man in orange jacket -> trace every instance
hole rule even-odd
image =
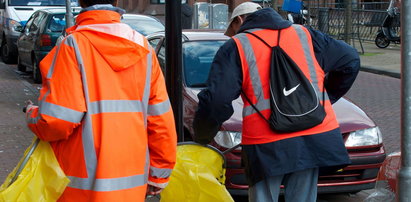
[[[29,127],[40,139],[50,142],[60,166],[71,181],[58,201],[144,201],[146,194],[158,194],[167,184],[176,159],[176,134],[173,115],[166,89],[164,79],[155,54],[143,35],[133,30],[127,25],[119,22],[124,10],[116,7],[116,0],[79,0],[83,9],[76,19],[76,25],[67,30],[69,35],[41,61],[40,66],[43,83],[39,99],[39,107],[29,102],[27,108],[27,122]]]

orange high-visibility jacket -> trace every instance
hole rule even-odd
[[[27,110],[28,127],[41,139],[50,142],[60,166],[71,181],[59,201],[144,201],[147,183],[164,188],[167,184],[176,159],[176,133],[173,114],[165,86],[165,82],[154,51],[149,45],[145,37],[133,30],[127,25],[120,22],[120,14],[114,11],[102,10],[94,10],[81,13],[77,18],[77,24],[59,46],[55,47],[42,61],[40,65],[43,83],[39,100],[39,107],[32,107]]]
[[[305,130],[289,133],[277,133],[271,130],[269,126],[247,101],[244,101],[242,136],[242,143],[247,145],[250,144],[262,144],[299,136],[317,134],[327,132],[335,129],[339,127],[336,117],[326,93],[324,93],[324,73],[317,61],[314,52],[311,37],[308,30],[302,26],[298,25],[293,25],[289,27],[281,30],[281,36],[279,45],[295,62],[313,86],[321,102],[325,109],[326,116],[321,124]],[[256,37],[246,33],[242,33],[233,37],[238,49],[242,65],[243,79],[242,87],[246,95],[268,120],[270,114],[270,89],[269,80],[271,57],[271,48],[265,45],[261,40]],[[277,44],[279,30],[259,29],[247,30],[258,36],[273,47]],[[322,96],[326,96],[323,100]]]

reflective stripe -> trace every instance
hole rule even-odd
[[[82,137],[84,157],[87,173],[88,179],[72,177],[73,181],[68,186],[76,185],[81,182],[83,184],[82,187],[87,187],[88,184],[93,184],[96,172],[97,160],[96,154],[94,146],[94,139],[93,134],[91,114],[90,113],[86,113],[83,120],[82,129]],[[87,109],[91,108],[90,104],[88,84],[87,81],[87,77],[81,53],[75,39],[72,35],[69,35],[66,40],[66,44],[74,48],[75,53],[78,65],[79,66],[82,79],[83,87]],[[77,179],[82,179],[76,183]]]
[[[150,176],[160,178],[167,178],[171,175],[172,169],[163,168],[159,168],[153,167],[151,165],[150,170]]]
[[[60,46],[57,47],[57,48],[51,64],[51,66],[48,71],[47,75],[47,79],[50,79],[52,76],[54,72],[55,66],[55,62],[60,49]]]
[[[253,51],[252,46],[246,34],[240,34],[236,36],[240,41],[242,45],[243,51],[245,55],[248,66],[249,74],[251,79],[249,80],[251,81],[255,97],[256,96],[257,101],[264,99],[263,93],[262,90],[262,84],[261,79],[259,75],[258,69],[256,61],[256,58],[254,54],[254,49]]]
[[[147,116],[149,103],[149,99],[151,86],[151,81],[152,63],[152,51],[149,51],[148,55],[147,53],[147,61],[146,78],[144,90],[143,97],[143,106],[144,122],[146,129],[147,127]]]
[[[268,99],[262,99],[264,100],[259,100],[255,105],[256,108],[260,111],[272,109],[270,107],[270,100]],[[243,117],[256,113],[256,112],[252,106],[250,105],[246,107],[244,107],[243,112]]]
[[[61,106],[43,101],[41,103],[41,108],[39,108],[39,113],[54,117],[62,120],[74,123],[79,123],[84,115],[84,112],[82,112],[71,109]]]
[[[72,176],[68,176],[71,181],[69,187],[86,190],[101,191],[112,191],[132,188],[134,187],[141,186],[147,183],[148,175],[146,171],[144,174],[126,177],[103,179],[95,179],[96,175],[97,159],[94,144],[94,138],[92,124],[91,112],[87,112],[84,117],[82,128],[82,138],[84,154],[84,158],[87,172],[87,178],[81,178]],[[73,36],[69,35],[66,43],[74,48],[78,64],[82,77],[83,87],[87,109],[96,112],[103,112],[121,110],[135,110],[139,108],[136,100],[134,101],[114,100],[116,101],[107,100],[90,103],[89,92],[86,71],[84,66],[80,50]],[[143,98],[143,106],[142,110],[146,114],[148,103],[149,91],[146,87]],[[151,71],[151,54],[148,54],[150,59],[148,62],[150,66],[147,71],[149,73],[147,77],[150,77]],[[147,169],[149,161],[148,158],[148,154],[146,154],[146,162],[145,169]],[[146,83],[150,84],[150,78]],[[126,106],[118,106],[118,105],[126,104]]]
[[[307,34],[302,30],[302,26],[300,25],[293,24],[292,26],[296,31],[298,35],[303,48],[305,58],[309,68],[310,77],[314,88],[316,92],[317,96],[319,100],[322,100],[322,90],[321,92],[318,86],[319,83],[313,59],[311,56],[311,50],[309,46]],[[327,97],[323,99],[328,100],[328,95],[329,94],[325,93],[324,94]]]
[[[170,111],[170,104],[169,99],[168,99],[163,102],[157,104],[151,105],[148,106],[148,116],[152,116],[161,115],[169,111]]]
[[[90,106],[88,110],[88,113],[93,114],[103,113],[122,112],[142,112],[142,108],[143,108],[141,101],[133,100],[100,100],[102,101],[98,101],[90,103]]]
[[[96,179],[84,178],[79,178],[70,176],[68,177],[71,181],[69,185],[70,187],[84,190],[103,191],[113,191],[125,189],[129,189],[135,187],[142,186],[146,184],[148,180],[144,173],[140,175],[136,175],[127,177],[115,178]]]

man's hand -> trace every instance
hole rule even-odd
[[[32,107],[34,104],[31,100],[27,100],[26,102],[25,100],[25,104],[26,104],[24,108],[23,107],[23,112],[26,113],[27,109]]]
[[[160,194],[160,192],[164,189],[162,188],[156,187],[152,185],[148,185],[146,193],[147,198],[148,197],[150,197]]]

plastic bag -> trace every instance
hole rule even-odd
[[[29,148],[25,152],[24,156],[15,168],[8,176],[5,181],[0,187],[0,202],[26,202],[30,201],[43,202],[49,202],[56,201],[63,192],[70,181],[61,169],[52,149],[48,142],[40,141],[39,139],[35,138]],[[23,165],[21,172],[19,168]],[[19,175],[15,178],[16,173]],[[30,150],[33,153],[30,155]]]
[[[226,189],[224,184],[225,180],[225,161],[223,155],[219,153],[216,149],[199,145],[193,143],[191,144],[185,144],[177,146],[177,159],[175,167],[171,175],[169,184],[161,193],[161,202],[172,202],[176,201],[193,202],[225,202],[234,201],[229,193]]]

